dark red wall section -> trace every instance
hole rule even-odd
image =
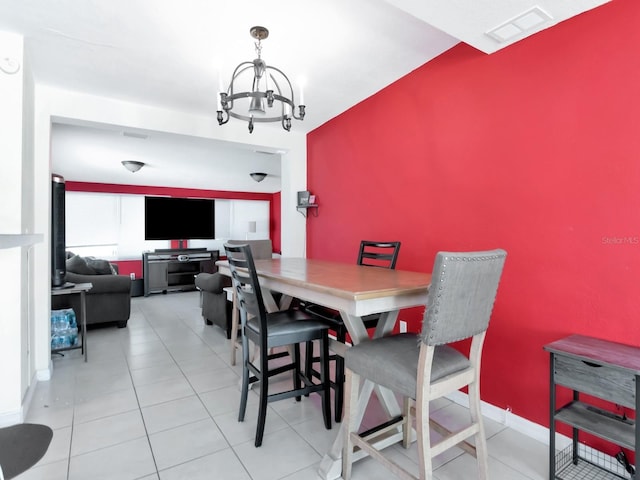
[[[509,253],[485,347],[482,377],[482,399],[541,425],[548,425],[549,360],[542,345],[575,332],[640,346],[640,66],[640,1],[616,0],[560,24],[489,56],[461,43],[308,135],[308,187],[320,200],[319,216],[308,218],[308,257],[354,262],[360,239],[403,241],[397,268],[429,272],[438,250],[460,251],[505,248]],[[400,312],[413,331],[420,329],[421,311]]]

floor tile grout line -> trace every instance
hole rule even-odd
[[[124,355],[128,370],[131,381],[136,399],[140,416],[141,417],[146,436],[146,438],[154,465],[156,475],[160,478],[158,466],[153,448],[151,442],[150,436],[144,416],[140,402],[137,389],[132,376],[129,360],[126,355]],[[144,318],[147,323],[154,331],[157,334],[154,327],[149,321],[145,313],[142,310],[140,313]]]

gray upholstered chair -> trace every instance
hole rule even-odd
[[[432,479],[432,458],[459,443],[465,451],[477,456],[479,479],[488,480],[488,460],[483,422],[480,407],[479,379],[482,349],[506,255],[504,249],[480,252],[462,253],[439,252],[436,256],[431,284],[421,334],[399,334],[360,343],[346,351],[345,436],[343,450],[342,479],[349,480],[351,475],[354,447],[358,447],[402,479],[417,478],[372,446],[376,440],[375,435],[364,438],[358,434],[357,411],[359,382],[361,378],[390,389],[405,398],[402,417],[378,432],[388,432],[393,425],[402,424],[404,446],[408,449],[411,436],[412,420],[414,414],[417,434],[420,480]],[[429,402],[466,386],[468,390],[470,419],[468,425],[453,433],[429,418]],[[472,338],[468,355],[448,345],[468,338]],[[431,446],[430,427],[442,435],[443,439]],[[475,447],[465,440],[475,436]]]
[[[254,446],[261,447],[264,431],[268,402],[295,397],[297,401],[301,401],[301,396],[316,392],[322,396],[322,409],[325,427],[330,430],[331,426],[329,370],[328,326],[302,311],[293,309],[268,313],[264,305],[262,292],[249,245],[235,245],[225,244],[233,285],[239,308],[242,328],[243,365],[241,398],[238,421],[244,420],[247,403],[249,384],[256,382],[260,383],[258,420]],[[313,383],[311,379],[306,378],[301,367],[300,352],[300,344],[313,340],[320,341],[322,362],[320,383]],[[293,371],[293,389],[269,394],[269,379],[273,376],[288,371]],[[249,359],[249,340],[258,346],[261,351],[257,360]],[[270,365],[271,360],[286,356],[292,353],[292,361],[287,363],[280,362]],[[289,351],[273,352],[276,347],[288,347]]]
[[[201,292],[201,298],[202,316],[206,325],[217,325],[221,328],[226,331],[227,338],[231,338],[231,305],[228,301],[226,291],[223,289],[231,286],[231,280],[225,275],[216,272],[214,273],[199,273],[195,278],[195,285]]]
[[[228,240],[226,243],[230,245],[238,245],[245,244],[249,245],[253,256],[253,260],[268,259],[273,258],[273,250],[272,241],[269,239],[260,239],[256,240]]]

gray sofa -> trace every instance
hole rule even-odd
[[[68,253],[67,256],[65,281],[73,283],[92,283],[93,287],[86,293],[86,301],[87,325],[102,324],[115,324],[120,328],[126,327],[130,316],[131,298],[131,278],[127,275],[118,275],[117,265],[104,260],[96,259],[92,257],[83,257]],[[57,295],[52,297],[51,309],[73,308],[78,316],[80,311],[80,295]]]
[[[204,320],[207,325],[216,325],[226,331],[227,338],[231,338],[231,302],[227,301],[226,292],[222,289],[231,286],[231,279],[217,272],[215,273],[201,273],[196,276],[195,281],[195,285],[202,293],[202,315]],[[235,244],[249,244],[255,259],[272,258],[272,244],[271,240],[230,240],[226,243]]]

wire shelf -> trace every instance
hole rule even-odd
[[[625,469],[616,459],[599,451],[579,443],[578,446],[578,460],[577,464],[573,464],[573,451],[571,445],[556,454],[555,461],[556,480],[609,480],[630,479],[634,478]]]

